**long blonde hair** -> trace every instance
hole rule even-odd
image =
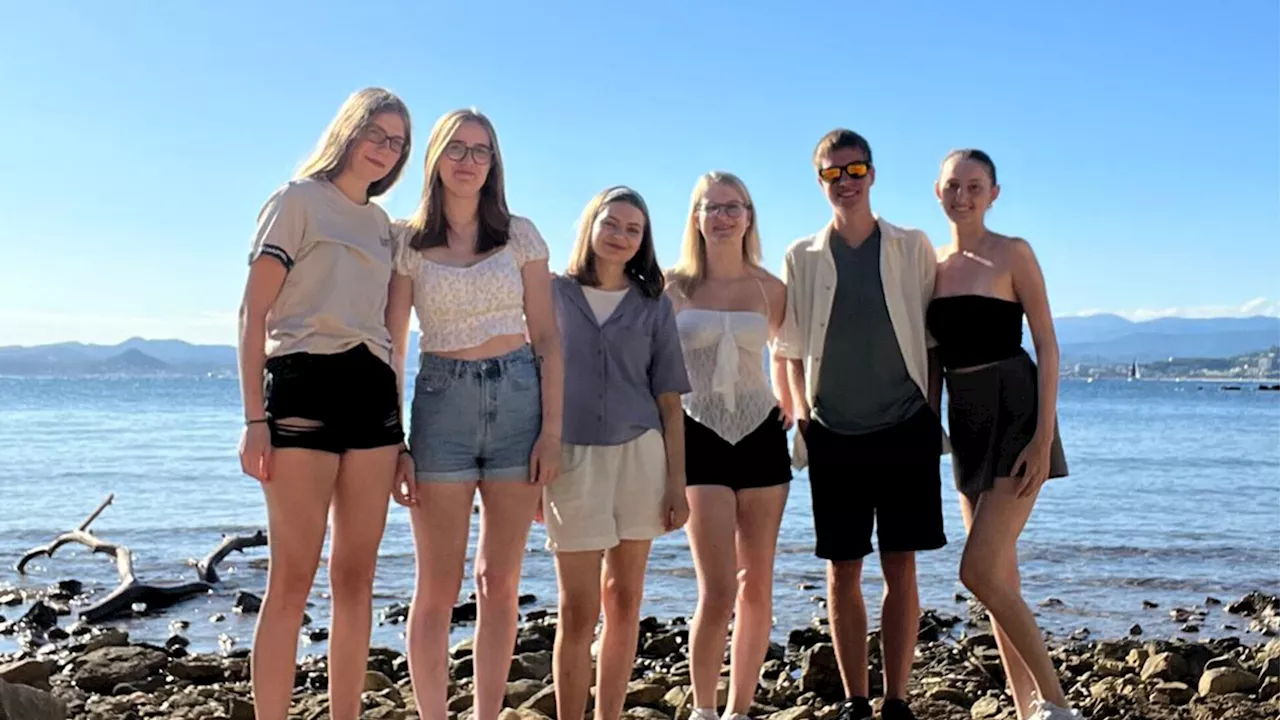
[[[510,215],[505,196],[504,168],[496,130],[490,120],[475,108],[451,111],[440,117],[433,126],[428,142],[424,167],[425,179],[420,203],[407,225],[412,230],[410,245],[416,250],[447,245],[448,222],[444,212],[444,189],[438,168],[446,146],[450,143],[459,127],[466,122],[474,122],[483,128],[489,136],[492,153],[487,175],[480,192],[478,215],[478,230],[475,252],[482,253],[506,245],[510,224]]]
[[[706,241],[698,221],[698,211],[708,189],[714,185],[723,184],[735,189],[742,197],[749,214],[748,222],[742,243],[743,260],[749,268],[762,269],[762,252],[755,207],[745,183],[734,174],[723,171],[711,171],[701,176],[693,189],[679,260],[671,271],[672,281],[684,295],[691,296],[705,277],[707,268]]]
[[[405,130],[404,146],[396,163],[384,177],[370,184],[366,192],[370,198],[382,195],[397,182],[411,150],[411,130],[410,115],[403,101],[393,93],[380,87],[369,87],[353,93],[345,101],[308,158],[298,167],[294,179],[317,178],[331,181],[339,175],[345,167],[351,150],[358,141],[363,130],[381,113],[395,113],[401,117]]]

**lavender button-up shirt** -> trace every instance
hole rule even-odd
[[[636,438],[648,430],[662,427],[656,398],[665,392],[686,393],[690,390],[672,305],[668,297],[648,298],[633,285],[603,324],[599,324],[577,280],[559,275],[553,281],[557,317],[564,347],[565,380],[563,442],[578,445],[619,445]]]

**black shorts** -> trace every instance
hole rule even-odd
[[[731,444],[714,431],[688,416],[684,415],[686,486],[705,485],[721,485],[736,491],[752,488],[768,487],[788,483],[792,479],[790,455],[787,437],[779,410],[775,409],[760,425],[736,444]]]
[[[874,525],[880,552],[906,552],[939,549],[946,544],[942,507],[940,469],[942,428],[938,416],[927,405],[909,419],[893,427],[861,435],[840,435],[815,421],[808,424],[804,435],[808,450],[811,491],[816,540],[815,553],[819,558],[836,561],[861,559],[873,551],[871,539]]]
[[[303,448],[340,454],[351,449],[366,449],[401,444],[404,438],[398,405],[397,377],[391,366],[362,345],[337,354],[292,353],[267,359],[264,375],[264,394],[272,447],[277,448]]]

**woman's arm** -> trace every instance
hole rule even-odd
[[[1031,246],[1024,240],[1015,238],[1010,241],[1013,256],[1012,275],[1014,291],[1024,309],[1034,344],[1038,369],[1038,414],[1035,434],[1044,442],[1050,442],[1055,430],[1060,358],[1058,345],[1043,275]]]
[[[251,264],[239,311],[237,351],[245,426],[239,453],[243,472],[263,482],[268,480],[270,461],[269,434],[267,430],[263,381],[265,359],[266,318],[284,283],[287,273],[285,266],[276,258],[262,255]]]
[[[547,263],[545,259],[527,262],[521,269],[524,288],[524,303],[530,340],[538,359],[541,373],[542,419],[542,434],[558,439],[562,436],[564,381],[564,355],[552,297],[551,278]]]
[[[770,383],[779,406],[784,416],[784,424],[789,430],[794,412],[789,376],[789,361],[776,353],[775,348],[786,318],[787,306],[787,287],[778,279],[766,273],[765,290],[769,302],[770,350]]]
[[[681,527],[687,522],[689,510],[685,494],[686,486],[684,432],[684,413],[679,392],[663,392],[656,398],[663,428],[667,473],[664,497],[663,519],[666,530],[672,531]]]
[[[389,286],[386,313],[386,324],[392,339],[392,366],[396,373],[399,403],[398,407],[403,425],[403,409],[406,399],[405,380],[411,313],[413,305],[413,282],[410,277],[393,272]]]

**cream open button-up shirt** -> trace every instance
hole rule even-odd
[[[786,252],[781,277],[787,288],[787,309],[783,324],[772,350],[779,357],[804,361],[805,392],[810,408],[814,405],[829,320],[837,283],[836,267],[830,248],[834,227],[829,223],[821,231],[793,242]],[[936,344],[928,333],[925,324],[925,312],[933,294],[936,272],[936,253],[926,234],[921,230],[898,227],[877,216],[881,237],[880,269],[888,312],[908,373],[927,399],[928,395],[928,350]],[[799,469],[808,463],[802,435],[797,431],[792,463]],[[950,450],[944,436],[944,453]]]

